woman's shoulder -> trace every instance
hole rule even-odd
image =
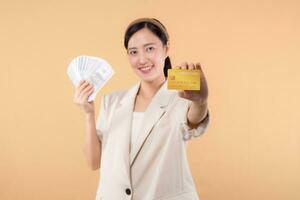
[[[122,100],[126,95],[132,88],[128,88],[130,89],[120,89],[113,91],[107,93],[103,95],[103,99],[104,98],[106,102],[115,103],[116,103]]]
[[[112,91],[107,93],[103,95],[103,98],[107,101],[113,102],[116,101],[126,94],[127,90],[115,90],[117,91]]]
[[[134,92],[138,89],[139,83],[138,83],[134,85],[129,88],[125,89],[120,89],[113,91],[107,93],[103,95],[106,99],[116,101],[116,100],[120,100],[124,98],[128,93],[130,93]]]

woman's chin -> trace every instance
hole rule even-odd
[[[150,76],[146,77],[142,77],[140,76],[141,81],[148,82],[152,82],[156,80],[156,78],[154,77],[148,77]]]
[[[151,73],[144,73],[140,71],[137,71],[136,73],[140,79],[146,81],[150,81],[155,79],[155,74]]]
[[[148,77],[143,76],[139,76],[139,77],[141,81],[151,83],[155,82],[159,82],[163,81],[161,80],[166,78],[165,77],[163,78],[162,77],[158,76],[146,76]]]
[[[137,75],[140,79],[142,81],[149,82],[158,81],[156,80],[160,79],[161,74],[153,73],[156,71],[152,70],[151,71],[150,73],[143,73],[139,70],[138,70],[136,71],[135,71]]]

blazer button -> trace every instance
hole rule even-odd
[[[128,187],[125,191],[127,195],[130,195],[131,193],[131,191]]]

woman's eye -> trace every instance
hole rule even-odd
[[[153,51],[154,49],[154,47],[149,47],[148,46],[147,51]]]
[[[134,51],[130,51],[129,53],[130,55],[134,55],[138,52]]]

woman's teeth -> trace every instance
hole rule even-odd
[[[151,69],[152,67],[153,66],[150,66],[146,67],[140,68],[141,71],[147,71]]]

